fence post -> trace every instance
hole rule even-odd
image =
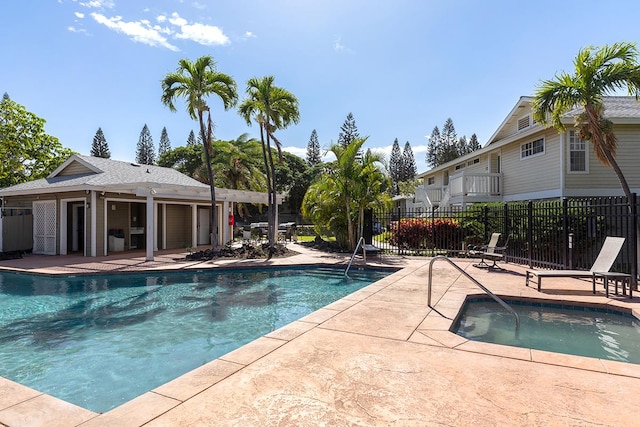
[[[505,203],[503,207],[503,228],[504,238],[507,239],[509,238],[509,233],[510,231],[508,221],[509,216],[507,203]]]
[[[527,244],[529,263],[529,268],[533,268],[532,260],[533,258],[533,229],[532,231],[533,225],[533,202],[529,200],[528,205],[528,212],[527,217],[528,215],[527,236]]]
[[[483,242],[487,242],[488,240],[488,217],[489,207],[485,205],[483,210],[484,216],[483,220],[484,224],[484,231]]]
[[[571,242],[570,241],[568,226],[568,201],[565,197],[562,200],[562,226],[563,234],[562,232],[563,240],[563,268],[567,269],[570,262],[569,257],[571,256],[570,251]]]
[[[634,290],[637,289],[638,260],[638,238],[640,237],[638,234],[638,218],[637,201],[637,197],[636,193],[631,193],[631,198],[630,202],[632,222],[632,231],[631,248],[632,258],[631,267],[632,281],[630,285],[634,287]]]

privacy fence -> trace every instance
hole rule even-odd
[[[439,254],[462,255],[469,246],[486,244],[494,231],[502,234],[499,245],[507,247],[504,253],[506,261],[535,267],[554,269],[590,269],[606,236],[626,237],[625,244],[614,266],[615,271],[637,274],[637,250],[638,208],[636,195],[634,193],[629,203],[625,197],[602,197],[567,199],[553,201],[519,202],[476,204],[463,211],[434,209],[430,211],[416,210],[374,211],[371,220],[372,242],[385,252],[402,255],[420,255],[431,256]]]

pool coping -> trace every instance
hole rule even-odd
[[[0,379],[0,408],[0,422],[9,426],[18,425],[25,420],[40,420],[42,425],[61,425],[139,426],[154,421],[160,421],[175,408],[202,394],[214,386],[236,375],[277,350],[292,344],[313,330],[334,331],[350,331],[338,319],[342,314],[355,310],[365,310],[364,301],[377,308],[384,307],[384,302],[399,304],[408,311],[417,311],[412,320],[416,325],[405,328],[389,328],[380,334],[390,339],[466,352],[545,365],[554,365],[588,372],[640,379],[640,365],[589,358],[471,341],[457,335],[449,330],[466,298],[470,296],[486,296],[462,277],[449,277],[451,273],[447,266],[436,270],[436,279],[444,284],[436,289],[437,298],[432,308],[425,307],[418,294],[424,296],[426,259],[393,260],[396,266],[401,262],[407,266],[388,276],[302,318],[266,335],[103,414],[92,412],[4,379]],[[639,299],[626,300],[581,294],[562,295],[547,291],[543,298],[536,289],[498,283],[494,279],[492,289],[498,294],[513,297],[531,297],[546,301],[569,302],[579,301],[596,306],[611,306],[630,310],[637,319],[640,313],[635,306]],[[498,277],[489,272],[473,269],[474,277],[482,276],[480,280]],[[509,269],[524,277],[524,267],[509,265]],[[469,260],[457,260],[467,268],[472,267]],[[344,258],[335,260],[334,264],[345,262]]]

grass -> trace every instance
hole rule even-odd
[[[315,240],[316,236],[300,236],[299,234],[298,238],[298,242],[310,242]],[[331,236],[321,236],[322,239],[326,241],[334,241],[336,240],[335,237]]]

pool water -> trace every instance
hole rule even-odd
[[[458,319],[454,324],[452,331],[470,340],[597,358],[640,364],[640,321],[631,315],[609,309],[567,305],[532,303],[524,301],[506,301],[519,314],[521,323],[520,330],[516,333],[514,316],[492,300],[482,298],[467,300]]]
[[[347,279],[339,269],[269,269],[259,271],[255,270],[149,274],[122,274],[69,277],[53,277],[0,273],[0,376],[4,377],[96,412],[104,412],[225,354],[251,341],[298,319],[389,274],[385,271],[351,270]]]

